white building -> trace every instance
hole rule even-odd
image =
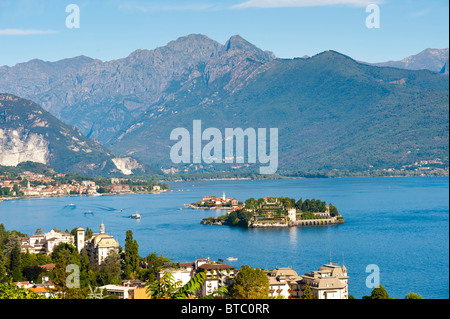
[[[269,281],[269,297],[274,298],[278,298],[287,299],[292,297],[292,286],[296,284],[301,278],[296,271],[290,268],[277,268],[271,271],[267,274]]]
[[[56,246],[62,243],[65,243],[73,245],[74,243],[74,236],[70,234],[58,232],[52,229],[50,232],[44,234],[38,235],[33,235],[29,237],[22,238],[21,243],[21,252],[25,253],[26,252],[37,254],[37,253],[41,253],[50,254]]]
[[[311,290],[314,299],[348,299],[348,281],[347,270],[345,266],[340,266],[335,263],[331,263],[324,265],[317,271],[313,271],[300,276],[292,268],[278,268],[267,273],[269,281],[269,297],[273,298],[294,299],[299,299],[303,297],[306,284],[308,284]]]
[[[335,263],[331,263],[324,265],[317,271],[310,272],[302,276],[302,279],[299,283],[300,290],[304,290],[306,283],[308,283],[315,299],[348,299],[348,281],[347,270],[344,264],[342,267]]]
[[[157,276],[158,280],[162,278],[166,272],[170,272],[176,281],[180,282],[180,286],[184,285],[192,279],[197,273],[201,271],[206,273],[206,277],[200,293],[201,297],[212,294],[220,287],[225,286],[229,286],[234,278],[238,271],[232,266],[217,262],[213,262],[208,258],[198,258],[192,263],[180,263],[174,264],[171,268],[171,265],[160,271]]]
[[[80,228],[77,229],[77,248],[80,253],[85,249],[90,259],[97,261],[99,265],[103,263],[107,256],[113,251],[118,252],[119,248],[119,244],[117,240],[115,240],[113,236],[106,234],[105,229],[105,225],[102,223],[100,226],[100,234],[95,234],[90,238],[86,240],[85,235],[84,229]]]

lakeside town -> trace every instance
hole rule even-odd
[[[324,201],[313,199],[301,199],[297,200],[285,197],[272,197],[268,196],[257,200],[253,198],[247,199],[245,203],[237,201],[237,199],[226,197],[224,192],[222,197],[210,196],[203,197],[201,201],[185,205],[185,207],[195,209],[216,209],[220,210],[227,209],[226,214],[221,216],[204,218],[201,223],[207,225],[220,225],[239,226],[249,228],[272,227],[318,226],[335,225],[344,223],[344,218],[339,213],[336,207],[331,204],[327,205]]]
[[[7,199],[62,196],[74,196],[87,195],[91,196],[112,195],[143,193],[158,193],[167,191],[171,188],[168,184],[155,182],[151,180],[119,178],[91,178],[81,175],[56,173],[51,175],[37,173],[29,171],[24,171],[17,174],[13,174],[5,172],[0,174],[0,201]]]
[[[66,263],[55,255],[61,255],[63,250],[70,251],[71,255],[81,256],[82,263],[81,268],[86,267],[83,263],[89,262],[89,267],[96,267],[100,269],[111,266],[111,263],[116,262],[121,249],[117,240],[112,236],[106,233],[105,225],[101,223],[99,233],[93,233],[90,229],[86,230],[80,227],[73,229],[71,233],[52,230],[46,233],[39,231],[30,236],[21,236],[7,241],[17,240],[20,244],[20,258],[24,261],[34,258],[43,262],[46,260],[54,262],[34,266],[34,274],[29,273],[27,266],[22,268],[22,275],[17,275],[17,268],[3,267],[4,273],[0,273],[0,278],[8,277],[35,280],[23,280],[11,282],[17,287],[28,290],[36,295],[48,298],[54,298],[63,297],[64,289],[58,291],[59,279],[56,274],[58,263]],[[317,270],[307,272],[300,276],[296,270],[288,267],[269,270],[260,270],[256,268],[266,281],[264,297],[278,299],[348,299],[348,278],[346,266],[329,261]],[[231,287],[234,281],[242,270],[227,264],[222,260],[214,261],[208,258],[197,258],[192,262],[175,262],[164,259],[153,272],[157,282],[170,278],[180,287],[184,286],[200,273],[203,280],[196,293],[189,297],[193,298],[202,298],[215,295],[226,290],[222,287]],[[152,299],[148,292],[149,280],[140,280],[135,272],[130,278],[125,277],[118,281],[120,275],[111,282],[103,281],[104,284],[97,287],[99,292],[98,297],[105,298],[110,297],[122,299]],[[132,271],[136,271],[139,267],[141,272],[152,267],[148,260],[139,262]],[[86,298],[94,298],[93,294],[87,293]],[[125,262],[129,261],[126,256],[130,252],[125,252]],[[132,242],[129,231],[126,237]],[[126,247],[131,250],[133,245]],[[250,266],[242,266],[249,268],[254,271]],[[10,258],[18,258],[11,255]]]
[[[307,270],[300,275],[298,271],[289,267],[277,267],[273,269],[261,269],[245,265],[238,268],[226,263],[221,259],[215,261],[208,258],[195,258],[190,262],[177,262],[153,253],[146,257],[139,256],[138,245],[131,230],[126,231],[125,248],[120,247],[118,240],[106,232],[106,226],[102,223],[97,234],[88,228],[77,227],[69,231],[51,230],[45,233],[39,228],[31,236],[15,231],[8,231],[0,224],[0,291],[0,298],[33,299],[208,299],[216,298],[249,299],[355,299],[349,292],[349,275],[343,259],[341,264],[332,261],[330,251],[330,259],[316,270]],[[362,296],[363,299],[391,299],[383,286],[375,287],[370,296]],[[420,295],[410,292],[405,299],[421,299]],[[73,269],[77,270],[78,277],[73,275]],[[227,258],[231,263],[237,258]]]

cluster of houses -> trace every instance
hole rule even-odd
[[[27,237],[20,238],[21,242],[21,252],[27,252],[36,254],[41,253],[49,255],[53,252],[54,248],[60,244],[65,243],[70,244],[75,246],[80,254],[85,250],[91,260],[95,261],[100,265],[111,252],[114,251],[118,252],[119,248],[119,243],[114,237],[106,233],[103,222],[100,226],[100,232],[94,234],[88,238],[86,238],[84,228],[76,228],[77,235],[75,244],[75,237],[71,234],[59,232],[52,230],[50,232],[42,234],[37,234]]]
[[[348,276],[346,268],[330,261],[317,270],[300,275],[291,268],[278,268],[266,272],[269,282],[269,298],[302,299],[307,284],[310,288],[314,299],[348,299]],[[21,252],[50,254],[56,246],[62,243],[67,243],[75,246],[80,253],[86,252],[91,260],[95,261],[100,265],[112,251],[119,252],[119,243],[114,237],[106,233],[103,222],[100,226],[100,231],[87,238],[83,228],[76,228],[77,236],[52,230],[43,234],[38,234],[27,237],[21,238]],[[231,285],[239,270],[232,266],[225,264],[223,260],[213,261],[208,258],[196,258],[194,262],[180,263],[167,263],[157,275],[158,281],[169,271],[174,279],[182,285],[186,284],[199,272],[206,272],[206,277],[201,289],[198,293],[197,298],[213,294],[221,287]],[[99,287],[100,291],[106,290],[109,294],[115,294],[121,299],[149,299],[144,282],[137,280],[126,280],[120,285],[107,285]],[[53,285],[43,276],[43,284],[23,283],[16,284],[48,297],[52,294],[50,289]],[[40,266],[48,270],[54,268],[54,264]]]
[[[313,271],[300,276],[291,268],[278,268],[266,272],[269,282],[269,298],[297,299],[302,299],[306,285],[308,284],[311,290],[313,298],[318,299],[348,299],[348,276],[346,267],[344,265],[340,266],[336,263],[330,262],[320,267],[318,271]],[[158,273],[157,279],[161,279],[166,272],[170,272],[176,281],[180,281],[183,286],[200,271],[206,272],[206,278],[198,297],[210,295],[215,293],[219,287],[231,285],[239,270],[229,265],[219,262],[212,261],[208,258],[200,258],[191,263],[178,263],[175,265],[170,265]]]
[[[234,198],[226,197],[224,192],[222,196],[223,197],[210,196],[206,196],[202,198],[202,200],[194,204],[186,205],[188,204],[184,205],[187,207],[196,208],[200,208],[204,207],[209,208],[226,207],[230,207],[236,208],[238,205],[238,200]]]
[[[5,175],[0,175],[0,188],[5,187],[9,188],[13,196],[18,196],[13,186],[17,185],[23,196],[51,196],[80,194],[95,195],[99,195],[99,186],[93,181],[85,180],[80,183],[73,179],[69,184],[51,185],[51,183],[55,181],[52,177],[26,171],[19,174],[17,180],[13,180]],[[114,193],[130,193],[133,191],[128,184],[121,184],[128,179],[111,178],[111,185],[103,187],[105,192]],[[161,185],[154,185],[152,189],[153,192],[161,192]],[[136,191],[146,191],[146,189],[142,186],[134,186]],[[66,176],[65,174],[56,174],[57,177]],[[38,182],[39,184],[35,186],[30,185],[34,182]],[[22,181],[27,181],[26,185],[23,185]]]
[[[269,282],[269,298],[296,299],[302,299],[305,288],[308,284],[311,290],[312,298],[317,299],[348,299],[348,276],[346,267],[338,265],[337,263],[330,262],[321,267],[316,271],[312,271],[300,276],[296,271],[291,268],[278,268],[266,272]],[[240,270],[220,261],[216,262],[206,258],[197,258],[194,262],[180,263],[169,263],[157,274],[157,280],[160,280],[168,271],[173,276],[174,280],[182,286],[191,280],[197,273],[201,271],[206,273],[206,277],[201,289],[198,293],[196,297],[203,297],[214,294],[221,287],[230,286]],[[150,299],[145,291],[145,282],[137,280],[122,281],[122,285],[107,285],[98,288],[101,290],[105,290],[110,294],[115,294],[121,299]]]
[[[19,190],[25,196],[51,196],[77,194],[88,194],[92,195],[96,194],[99,187],[95,182],[87,180],[79,183],[73,179],[70,184],[53,185],[49,184],[55,181],[53,178],[46,175],[25,171],[18,174],[18,180],[11,180],[5,175],[0,175],[0,187],[8,187],[13,192],[13,196],[19,196],[15,193],[14,186],[15,185],[19,186]],[[66,174],[56,174],[57,177],[64,177]],[[35,186],[30,185],[33,182],[38,182],[39,184]],[[23,185],[22,181],[27,181],[26,185]]]

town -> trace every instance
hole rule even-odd
[[[112,236],[107,234],[105,225],[101,223],[98,234],[89,229],[75,228],[69,233],[54,230],[44,233],[39,229],[32,236],[19,236],[14,232],[6,232],[0,223],[1,244],[7,247],[17,240],[18,246],[13,246],[9,256],[1,256],[0,261],[9,261],[9,263],[0,263],[0,297],[5,286],[20,291],[27,291],[37,298],[72,298],[75,293],[67,288],[67,267],[71,261],[78,267],[82,269],[80,277],[91,277],[94,272],[114,269],[113,264],[117,266],[115,279],[110,272],[104,275],[93,291],[94,280],[90,281],[89,290],[85,287],[86,281],[79,286],[77,298],[152,299],[162,297],[160,289],[151,284],[164,282],[173,285],[172,291],[164,291],[164,297],[168,297],[195,279],[202,278],[196,292],[185,296],[192,299],[227,295],[232,298],[313,299],[349,299],[348,284],[348,271],[344,264],[340,265],[330,260],[316,270],[299,275],[296,270],[288,267],[263,270],[244,265],[240,269],[224,263],[222,259],[214,261],[209,258],[196,258],[191,262],[175,262],[153,254],[151,258],[140,258],[136,250],[137,243],[133,240],[131,231],[127,231],[127,237],[124,251],[119,245],[118,241]],[[261,289],[255,289],[241,296],[242,290],[237,288],[240,276],[259,276],[263,281]],[[21,260],[22,270],[16,262],[17,258]],[[33,260],[37,264],[23,266]],[[125,267],[120,268],[121,258]],[[20,245],[20,255],[16,250]],[[151,269],[153,276],[148,275]],[[253,295],[256,291],[260,293]]]
[[[51,174],[42,174],[29,171],[24,171],[17,174],[13,174],[5,172],[0,174],[0,200],[5,199],[28,197],[44,197],[57,196],[86,195],[97,196],[109,194],[156,193],[167,191],[170,189],[170,185],[163,183],[158,183],[154,181],[144,180],[133,180],[126,178],[91,178],[76,174],[63,174],[57,173]]]

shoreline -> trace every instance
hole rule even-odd
[[[284,224],[277,223],[273,224],[257,224],[259,223],[248,225],[247,227],[241,226],[234,226],[226,223],[214,222],[209,222],[205,220],[201,220],[200,224],[205,225],[223,226],[234,227],[238,227],[246,229],[252,229],[271,228],[269,229],[278,228],[286,228],[309,227],[319,227],[334,226],[344,224],[346,220],[337,220],[333,222],[325,224],[321,223],[316,223],[310,224],[311,220],[299,220],[296,222],[291,222]],[[313,221],[319,221],[322,219],[317,219]]]
[[[7,201],[13,200],[30,199],[43,199],[50,198],[71,197],[91,197],[112,196],[129,195],[150,194],[158,194],[168,192],[168,190],[160,190],[162,191],[154,192],[143,192],[135,193],[137,192],[121,193],[104,193],[96,195],[84,194],[65,194],[67,195],[62,194],[54,195],[32,196],[26,196],[6,197],[1,197],[0,199],[0,203]]]
[[[403,175],[381,176],[373,176],[369,175],[367,176],[335,176],[313,177],[300,177],[286,176],[282,176],[275,178],[258,178],[254,179],[250,178],[219,178],[210,179],[206,178],[192,179],[188,179],[166,180],[162,179],[159,181],[168,183],[173,182],[185,182],[208,181],[222,181],[245,180],[249,180],[253,181],[262,180],[273,180],[296,179],[342,179],[365,178],[428,178],[449,178],[450,174],[446,174],[444,175]]]

